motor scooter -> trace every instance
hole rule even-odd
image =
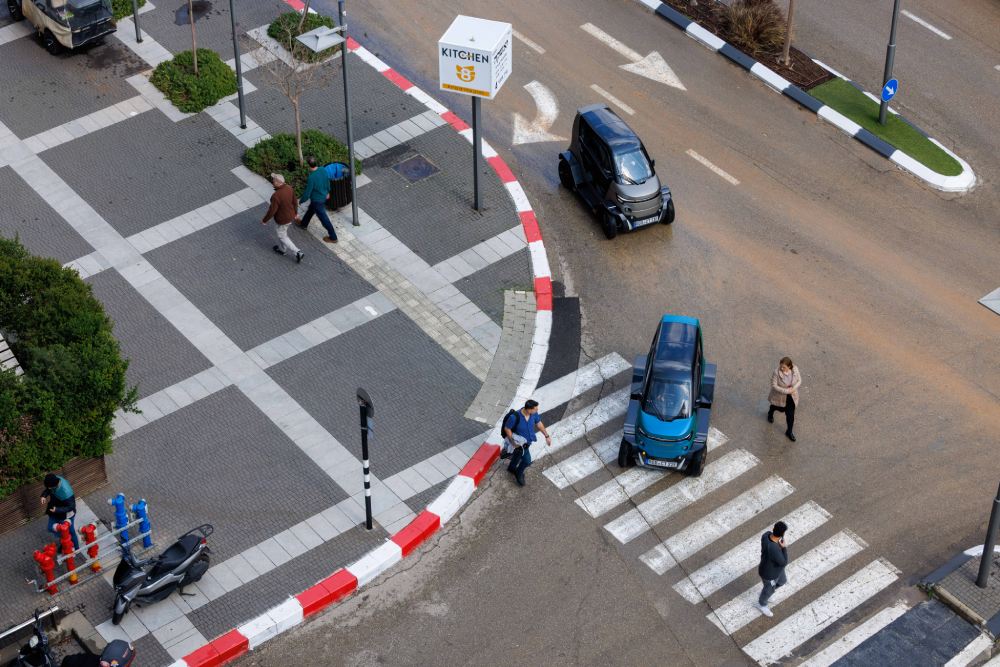
[[[129,667],[134,661],[135,651],[132,645],[122,640],[113,640],[107,644],[99,656],[85,649],[84,653],[69,655],[62,659],[59,667]],[[33,633],[28,642],[19,651],[10,667],[54,667],[57,663],[50,647],[48,638],[44,630],[39,611],[35,610],[34,614]]]
[[[187,532],[156,558],[137,560],[127,545],[121,545],[122,556],[113,576],[113,585],[115,589],[115,598],[112,611],[112,623],[117,626],[134,601],[141,605],[163,600],[176,590],[185,596],[184,587],[200,580],[209,567],[209,550],[207,539],[215,530],[210,524],[204,524]]]
[[[40,612],[36,609],[34,613],[33,633],[26,644],[21,647],[15,659],[11,664],[12,667],[55,667],[55,662],[49,646],[48,638],[43,628]]]

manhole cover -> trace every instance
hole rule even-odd
[[[392,166],[392,169],[408,180],[410,183],[414,183],[430,176],[440,170],[430,162],[423,156],[418,154],[400,162]]]

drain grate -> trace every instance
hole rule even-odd
[[[423,156],[418,154],[392,166],[393,169],[411,183],[415,183],[436,173],[440,170]]]

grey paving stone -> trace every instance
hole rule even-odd
[[[441,494],[451,481],[450,477],[416,494],[407,500],[407,504],[418,514],[422,511]]]
[[[0,215],[0,236],[11,238],[18,237],[23,245],[33,254],[55,258],[63,264],[90,253],[94,249],[64,220],[10,167],[0,168],[0,190],[3,194],[3,211]]]
[[[172,664],[174,660],[158,640],[152,635],[148,635],[133,642],[137,657],[141,656],[141,664],[158,665],[167,665]]]
[[[324,248],[324,243],[294,228],[290,233],[308,257],[300,264],[271,252],[274,243],[273,226],[261,226],[259,212],[247,211],[149,253],[147,257],[172,283],[241,348],[247,350],[374,292],[373,288],[333,254]]]
[[[525,249],[455,283],[455,287],[496,323],[502,325],[503,317],[504,291],[510,289],[528,290],[533,288],[529,252]]]

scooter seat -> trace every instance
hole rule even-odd
[[[192,554],[197,548],[201,541],[201,536],[190,534],[182,537],[168,548],[159,558],[149,576],[154,577],[172,570],[178,566]]]

